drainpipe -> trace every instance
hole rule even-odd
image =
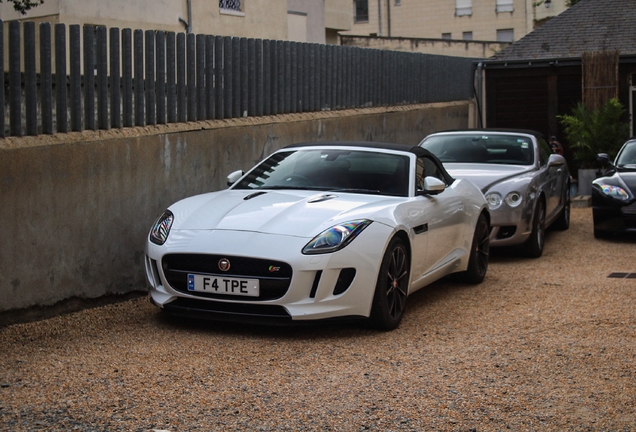
[[[192,33],[192,15],[191,0],[187,0],[187,8],[188,20],[186,21],[181,17],[179,17],[179,21],[185,25],[187,34],[188,33]]]
[[[391,37],[391,13],[390,4],[391,0],[387,0],[387,21],[388,37]]]
[[[378,14],[379,30],[378,35],[381,36],[382,36],[382,13],[381,0],[378,0]]]
[[[480,128],[484,128],[482,111],[483,105],[482,107],[483,93],[483,63],[479,62],[477,67],[476,86],[477,105],[479,126]]]

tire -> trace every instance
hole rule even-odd
[[[394,237],[389,244],[382,260],[374,295],[370,317],[371,326],[380,330],[391,330],[398,327],[404,314],[408,292],[410,269],[410,264],[407,249],[403,241],[399,237]]]
[[[537,258],[541,256],[543,252],[545,240],[545,202],[540,198],[537,203],[533,217],[533,228],[530,236],[523,246],[524,255],[531,258]]]
[[[479,217],[476,226],[470,252],[470,256],[467,270],[459,274],[459,279],[463,282],[473,284],[480,284],[484,279],[488,268],[489,256],[489,237],[490,233],[489,224],[486,216],[483,212]]]
[[[566,190],[564,200],[564,207],[559,215],[558,219],[553,224],[554,228],[558,230],[564,231],[568,229],[570,224],[570,205],[571,207],[570,198],[570,190],[569,185],[566,185]]]

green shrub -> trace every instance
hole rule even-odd
[[[629,136],[629,124],[620,120],[625,111],[618,99],[612,98],[597,110],[590,110],[580,102],[573,109],[571,115],[562,115],[558,117],[563,128],[574,157],[580,168],[593,168],[597,166],[596,159],[598,153],[608,153],[612,159]]]

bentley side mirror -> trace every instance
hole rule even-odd
[[[548,166],[560,166],[565,164],[566,162],[565,158],[561,155],[557,154],[550,154],[548,162]]]
[[[233,172],[227,176],[227,185],[228,187],[233,185],[237,181],[245,174],[242,170],[238,170]]]
[[[423,184],[424,182],[423,189],[417,191],[417,195],[436,195],[444,191],[446,187],[445,183],[439,179],[432,176],[428,176],[424,178]]]

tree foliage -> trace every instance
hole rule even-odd
[[[7,0],[8,2],[12,2],[15,10],[25,15],[27,11],[39,5],[43,4],[44,0]],[[1,4],[4,0],[0,0]]]
[[[591,168],[595,166],[598,153],[608,153],[612,159],[629,136],[629,124],[621,120],[625,110],[617,98],[612,98],[597,110],[589,110],[581,101],[573,109],[571,115],[564,115],[558,116],[576,160],[582,168]]]

